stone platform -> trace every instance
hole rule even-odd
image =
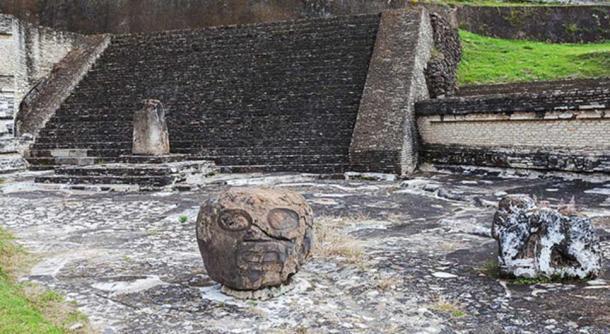
[[[169,186],[181,184],[196,183],[202,179],[217,172],[217,168],[213,162],[206,160],[189,160],[193,158],[184,155],[170,155],[153,157],[143,156],[123,156],[115,163],[88,165],[71,165],[59,166],[55,168],[55,175],[47,176],[40,176],[35,178],[36,183],[72,184],[79,185],[134,185],[139,186],[140,190],[156,190]]]
[[[419,174],[408,180],[377,181],[357,180],[321,180],[293,174],[217,175],[206,179],[207,187],[184,192],[128,193],[59,190],[46,191],[46,185],[31,186],[29,172],[16,181],[8,179],[0,186],[0,226],[11,231],[20,243],[40,260],[22,279],[36,282],[57,291],[76,303],[98,333],[159,333],[178,334],[201,333],[496,333],[607,333],[610,311],[610,262],[604,261],[604,274],[594,281],[527,284],[496,277],[492,271],[498,245],[489,232],[498,201],[505,194],[528,193],[554,204],[574,200],[593,221],[605,258],[610,257],[610,180],[596,183],[545,178],[529,178],[432,174]],[[268,300],[247,301],[224,293],[210,278],[203,265],[195,237],[195,222],[201,203],[229,187],[246,185],[273,186],[300,192],[314,209],[317,244],[314,255],[293,278],[290,290]]]

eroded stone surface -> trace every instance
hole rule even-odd
[[[566,211],[562,212],[546,207],[538,207],[534,199],[526,195],[508,195],[501,200],[493,221],[492,234],[499,244],[499,256],[500,268],[504,273],[520,277],[532,278],[541,276],[550,277],[575,278],[584,278],[598,276],[601,269],[601,260],[599,246],[599,240],[592,228],[590,219]]]
[[[592,282],[519,285],[512,281],[495,278],[486,270],[488,262],[497,259],[497,244],[489,233],[497,202],[507,194],[529,193],[554,204],[575,200],[592,219],[605,258],[610,257],[610,182],[590,183],[577,180],[506,178],[455,175],[423,174],[406,181],[320,180],[299,175],[220,175],[203,190],[174,193],[97,193],[78,191],[45,191],[46,187],[32,188],[30,173],[6,177],[0,188],[0,225],[10,230],[41,260],[25,278],[56,289],[78,304],[101,333],[291,333],[306,329],[317,333],[606,333],[610,310],[609,264],[605,260],[600,278]],[[196,217],[201,203],[228,189],[228,185],[270,185],[295,191],[303,195],[316,213],[315,226],[317,239],[333,248],[322,253],[315,246],[311,258],[293,278],[292,289],[279,296],[264,301],[246,301],[222,294],[220,285],[211,280],[202,263],[194,233]],[[447,304],[464,313],[450,313]],[[180,223],[181,215],[189,219]]]
[[[151,155],[155,156],[166,155],[170,153],[169,136],[168,129],[165,117],[165,111],[161,102],[153,99],[147,99],[142,102],[142,108],[134,113],[134,119],[133,140],[132,153],[138,155]]]
[[[234,290],[253,290],[277,286],[287,283],[289,278],[297,272],[309,254],[313,243],[313,212],[302,196],[295,192],[284,189],[258,188],[233,188],[205,202],[201,207],[197,220],[197,234],[198,244],[209,276],[216,281]]]

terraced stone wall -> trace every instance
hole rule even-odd
[[[328,172],[342,172],[348,167],[348,151],[379,25],[379,14],[252,25],[113,36],[110,44],[72,94],[66,100],[40,133],[32,149],[33,158],[43,160],[50,156],[49,150],[64,148],[82,148],[88,150],[88,155],[107,159],[130,153],[132,136],[132,117],[143,99],[159,99],[166,108],[172,152],[193,154],[214,160],[218,165],[234,167],[233,171],[244,171],[253,166],[259,169]]]
[[[481,87],[480,93],[497,92],[490,95],[477,95],[425,101],[417,104],[418,125],[422,143],[423,161],[439,164],[487,166],[583,172],[610,172],[610,79],[581,81],[531,84],[527,93],[513,85]],[[515,93],[507,93],[510,89]]]

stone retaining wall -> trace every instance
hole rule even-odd
[[[184,29],[223,25],[267,22],[296,19],[372,13],[413,6],[414,0],[277,0],[255,1],[233,0],[94,0],[15,0],[0,2],[0,12],[8,13],[33,22],[58,29],[86,33],[108,33],[147,32],[174,29]],[[453,7],[424,4],[432,12],[454,13],[456,26],[458,20],[464,28],[481,34],[505,38],[541,40],[557,42],[584,42],[610,39],[610,6],[601,4],[592,6],[515,6],[496,7],[462,6]]]
[[[458,20],[461,28],[483,35],[509,39],[524,39],[563,43],[598,42],[610,39],[610,4],[605,4],[587,6],[543,6],[535,7],[527,6],[519,7],[515,6],[489,7],[463,6],[458,9]]]
[[[482,95],[425,101],[417,105],[418,125],[422,143],[423,161],[439,164],[458,164],[497,167],[526,168],[584,172],[610,172],[610,87],[607,80],[596,80],[586,89],[579,83],[561,82],[554,86],[550,83],[537,83],[538,91],[529,93]],[[498,87],[493,90],[488,87],[488,91],[504,91],[507,87]],[[562,91],[561,86],[570,88]]]
[[[9,15],[0,15],[0,138],[13,136],[14,132],[13,125],[13,118],[22,99],[37,82],[50,74],[55,64],[59,61],[76,45],[80,43],[82,36],[77,34],[57,31],[48,28],[40,27],[20,21]]]

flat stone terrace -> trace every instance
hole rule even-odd
[[[422,174],[405,181],[324,181],[301,175],[219,175],[205,191],[141,194],[46,191],[30,187],[32,176],[21,174],[6,179],[2,187],[0,225],[13,231],[21,242],[39,257],[40,261],[25,278],[59,290],[77,303],[101,333],[400,333],[607,333],[610,320],[610,265],[606,259],[602,277],[594,281],[520,285],[512,281],[495,278],[487,268],[496,256],[496,243],[490,236],[490,225],[498,198],[507,193],[529,193],[555,204],[569,201],[573,196],[578,206],[593,219],[606,258],[610,257],[610,181],[594,183],[576,180]],[[242,301],[221,294],[217,285],[206,275],[195,241],[195,221],[200,203],[225,188],[240,185],[273,185],[300,191],[315,209],[318,238],[326,247],[316,249],[315,255],[295,277],[292,291],[268,301]]]
[[[187,153],[213,160],[220,166],[232,166],[232,171],[246,171],[254,169],[311,171],[330,173],[344,170],[348,163],[348,151],[379,23],[379,15],[357,16],[167,32],[114,36],[109,46],[85,78],[43,130],[32,149],[33,163],[52,164],[50,150],[57,148],[87,148],[90,156],[111,158],[130,153],[132,134],[132,115],[143,99],[153,98],[162,101],[167,110],[172,153]]]

